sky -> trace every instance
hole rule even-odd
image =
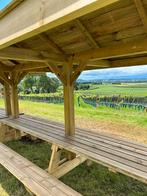
[[[85,71],[80,75],[79,79],[91,80],[92,79],[113,79],[117,78],[130,77],[135,78],[139,76],[142,77],[146,77],[147,79],[147,65],[142,65],[144,66],[137,66],[131,67],[119,68],[107,69],[95,70],[89,71]],[[0,9],[2,9],[12,1],[13,0],[0,0]],[[50,76],[55,76],[52,74],[47,74]]]
[[[12,1],[13,0],[0,0],[0,9],[2,9]]]
[[[82,79],[90,80],[93,79],[111,79],[117,79],[130,78],[134,79],[143,78],[147,78],[147,65],[142,65],[144,66],[136,66],[128,67],[108,69],[95,70],[91,71],[87,71],[83,72],[79,78]]]
[[[79,79],[86,80],[96,80],[94,79],[100,80],[98,79],[102,80],[117,79],[142,79],[146,78],[147,80],[147,65],[142,65],[144,66],[136,66],[120,68],[112,68],[96,70],[85,71],[80,75]],[[56,75],[49,73],[48,76],[52,77]]]

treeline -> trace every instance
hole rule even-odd
[[[86,90],[90,89],[90,84],[84,84],[76,82],[74,86],[74,89],[77,90]]]
[[[21,92],[22,92],[26,94],[35,93],[37,94],[42,93],[52,93],[56,92],[60,84],[59,80],[56,78],[51,78],[47,76],[47,74],[43,73],[45,74],[37,75],[27,75],[21,82],[18,87],[20,93]]]

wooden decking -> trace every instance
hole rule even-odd
[[[6,146],[4,144],[0,143],[0,164],[1,164],[10,172],[20,180],[25,186],[29,191],[30,189],[32,193],[38,196],[81,196],[81,194],[75,191],[54,177],[50,175],[46,172],[34,164],[23,157]]]
[[[31,135],[39,138],[52,144],[57,144],[61,147],[67,150],[75,153],[108,167],[110,170],[119,172],[127,175],[137,179],[147,184],[147,145],[125,140],[109,135],[98,133],[93,133],[89,131],[81,129],[76,129],[76,136],[71,136],[65,137],[64,132],[64,128],[62,124],[55,122],[26,115],[22,115],[19,119],[10,119],[6,118],[0,120],[2,123],[6,124],[11,127],[15,128]]]

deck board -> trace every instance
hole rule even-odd
[[[64,128],[63,124],[56,122],[26,115],[22,115],[19,119],[12,119],[6,118],[1,120],[3,123],[32,135],[44,140],[50,143],[50,144],[54,143],[70,151],[81,155],[87,157],[87,158],[110,168],[114,170],[132,177],[137,179],[147,184],[147,144],[140,144],[133,141],[123,140],[125,139],[118,138],[109,134],[105,134],[98,132],[99,133],[94,133],[87,130],[81,129],[76,129],[76,136],[66,136],[65,138],[64,132]]]

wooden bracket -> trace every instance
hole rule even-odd
[[[86,161],[87,158],[83,157],[84,156],[77,155],[73,153],[66,150],[60,148],[58,145],[54,144],[52,146],[52,152],[50,161],[49,165],[48,172],[58,178],[62,177],[64,175],[79,165],[85,161]]]
[[[65,83],[66,82],[63,74],[61,70],[54,64],[50,62],[51,63],[46,63],[52,72],[55,73],[55,74],[64,85]]]
[[[71,80],[70,83],[73,84],[74,82],[79,76],[86,66],[87,62],[83,61],[81,62],[80,63],[74,71],[71,76]]]

